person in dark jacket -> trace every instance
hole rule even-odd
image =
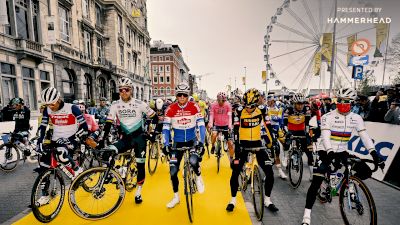
[[[15,122],[14,134],[17,139],[21,141],[26,145],[27,145],[29,132],[30,128],[30,109],[26,106],[24,105],[24,101],[22,98],[16,97],[11,100],[11,105],[14,110],[13,119]]]
[[[332,111],[336,109],[336,104],[334,103],[332,103],[332,99],[330,97],[326,97],[324,98],[323,99],[323,104],[321,108],[321,115],[323,115]]]
[[[373,122],[385,122],[384,119],[386,113],[388,109],[387,101],[388,100],[384,99],[383,93],[382,91],[378,91],[375,97],[371,103],[370,107],[370,111],[368,116],[365,120]]]
[[[12,121],[13,119],[13,111],[14,111],[11,104],[11,100],[8,105],[7,105],[1,110],[2,116],[2,121]]]

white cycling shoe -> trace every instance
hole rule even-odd
[[[310,225],[311,223],[311,218],[309,217],[303,217],[302,225]]]
[[[200,194],[204,193],[205,189],[204,183],[202,177],[200,176],[202,175],[198,176],[197,175],[196,182],[197,189]]]
[[[287,176],[280,167],[278,170],[280,178],[282,179],[286,179],[287,177]]]
[[[50,200],[50,196],[42,196],[37,200],[37,204],[40,206],[46,205],[49,204]]]
[[[176,196],[167,204],[167,208],[174,208],[178,203],[179,205],[180,201],[179,197],[176,197]]]

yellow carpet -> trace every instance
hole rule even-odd
[[[77,216],[70,210],[67,196],[65,199],[64,205],[60,213],[50,224],[74,225],[95,224],[111,224],[115,225],[122,224],[155,225],[175,225],[190,224],[187,213],[185,198],[183,193],[182,170],[179,172],[180,190],[179,189],[181,202],[174,209],[167,209],[166,204],[172,199],[173,195],[172,186],[169,175],[169,168],[167,163],[162,164],[159,160],[159,164],[156,173],[152,176],[146,173],[146,181],[142,191],[143,203],[139,205],[134,204],[134,199],[135,189],[131,192],[126,192],[126,196],[122,206],[118,211],[109,217],[103,220],[94,221],[84,220]],[[217,224],[242,225],[251,224],[250,217],[245,207],[244,201],[239,191],[237,197],[237,204],[233,213],[226,212],[225,208],[230,199],[230,188],[229,183],[231,172],[229,166],[229,162],[225,154],[221,161],[222,165],[219,174],[217,173],[215,156],[209,159],[205,154],[202,164],[202,172],[205,185],[205,192],[201,194],[196,193],[194,197],[194,220],[193,224]],[[27,224],[42,224],[36,220],[32,213],[31,213],[14,224],[18,225]]]

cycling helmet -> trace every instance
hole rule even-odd
[[[58,101],[58,100],[60,96],[59,90],[58,92],[55,87],[51,87],[44,89],[41,93],[41,97],[42,103],[47,104],[52,104]]]
[[[119,78],[118,82],[118,86],[119,88],[122,87],[128,87],[132,88],[133,84],[132,80],[131,79],[126,77],[121,77],[123,78]]]
[[[190,88],[188,84],[184,82],[183,82],[181,83],[180,83],[176,86],[175,91],[176,91],[176,95],[180,94],[184,94],[189,95],[190,93]]]
[[[155,102],[152,98],[149,103],[149,107],[153,109],[155,108]]]
[[[298,93],[294,95],[293,96],[292,101],[295,103],[305,103],[306,101],[306,100],[303,94],[299,93]]]
[[[79,101],[78,99],[78,104],[85,104],[84,100],[80,99]]]
[[[102,98],[101,96],[100,101],[107,101],[107,98],[103,97]]]
[[[256,106],[259,100],[260,96],[260,94],[258,90],[254,88],[250,88],[252,89],[247,90],[243,96],[244,105],[247,106]]]
[[[267,101],[276,101],[277,100],[275,96],[273,95],[268,95],[267,97]]]
[[[164,104],[164,101],[160,98],[158,98],[155,102],[155,106],[157,110],[161,110]]]
[[[352,99],[352,100],[356,99],[357,95],[356,91],[354,89],[350,88],[342,88],[338,90],[336,96],[338,98]]]
[[[192,96],[197,103],[200,99],[199,94],[195,93],[194,92]]]
[[[85,111],[85,107],[86,108],[84,104],[79,104],[77,105],[81,112]]]
[[[226,101],[227,97],[225,93],[223,92],[219,92],[217,95],[217,100],[221,100]]]
[[[16,97],[11,100],[11,105],[15,105],[19,104],[23,105],[24,104],[24,100],[22,98]]]
[[[72,104],[77,105],[79,103],[78,100],[73,100]]]

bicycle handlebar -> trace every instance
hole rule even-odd
[[[349,158],[346,160],[350,163],[360,162],[371,163],[374,165],[374,169],[373,167],[372,172],[376,172],[378,170],[378,166],[379,165],[375,164],[374,160],[368,159],[353,158]]]
[[[256,151],[268,149],[267,147],[241,147],[241,150],[250,151]]]

